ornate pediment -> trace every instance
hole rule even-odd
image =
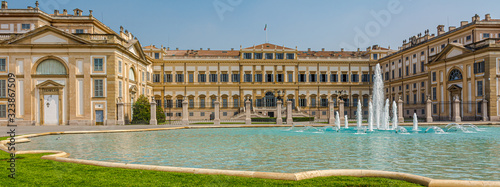
[[[64,88],[64,85],[63,85],[52,80],[49,80],[45,81],[37,85],[36,87],[40,89],[45,88]]]
[[[89,44],[90,42],[83,39],[77,36],[60,30],[50,26],[44,26],[24,34],[7,42],[10,44]]]

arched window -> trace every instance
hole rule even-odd
[[[37,66],[36,70],[36,74],[39,75],[66,75],[67,73],[65,66],[60,62],[56,60],[52,59],[48,59],[43,61]]]
[[[129,80],[134,81],[135,81],[135,73],[133,69],[131,68],[130,67],[129,74]]]
[[[449,77],[449,81],[460,80],[462,79],[462,75],[460,71],[456,69],[455,69],[451,71]]]

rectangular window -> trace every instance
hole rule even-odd
[[[373,54],[373,58],[374,60],[378,60],[378,54]]]
[[[157,82],[156,83],[160,82],[160,74],[153,74],[153,82]]]
[[[415,54],[413,54],[413,58],[416,58],[417,55]]]
[[[244,74],[244,82],[252,82],[252,74]]]
[[[209,82],[218,82],[218,79],[217,74],[209,74]]]
[[[432,98],[433,100],[437,100],[437,89],[438,88],[434,87],[432,89]]]
[[[103,71],[103,59],[101,58],[95,58],[94,61],[94,71]]]
[[[471,39],[471,35],[469,35],[466,37],[466,41],[470,41]]]
[[[435,82],[437,78],[437,73],[436,72],[432,72],[432,81]]]
[[[409,74],[409,66],[406,66],[405,69],[405,73],[407,77]]]
[[[119,81],[119,97],[123,97],[123,90],[122,81]]]
[[[316,98],[311,98],[311,102],[310,106],[312,107],[316,107]]]
[[[417,86],[417,84],[415,82],[413,85],[414,90]]]
[[[392,79],[396,78],[393,76],[395,76],[394,71],[393,69],[391,75],[392,73]]]
[[[421,86],[422,88],[425,87],[425,82],[421,82]]]
[[[406,104],[407,104],[411,103],[409,101],[409,95],[406,95]]]
[[[182,99],[177,99],[176,106],[178,108],[182,108]]]
[[[205,112],[200,112],[200,116],[205,116]]]
[[[442,44],[441,46],[441,50],[443,50],[445,48],[446,44]]]
[[[5,98],[7,96],[6,81],[7,80],[0,80],[0,98]]]
[[[262,82],[262,74],[255,74],[255,82]]]
[[[255,53],[254,56],[255,54],[255,59],[262,59],[262,53]]]
[[[122,61],[118,61],[118,72],[121,73],[122,73]]]
[[[273,74],[266,74],[266,82],[274,82],[274,79]]]
[[[433,104],[433,113],[436,114],[437,114],[437,104]]]
[[[191,83],[195,82],[194,81],[194,74],[188,74],[188,81]]]
[[[29,24],[22,24],[21,26],[22,30],[29,30],[31,27],[31,25]]]
[[[284,59],[284,54],[282,53],[276,53],[276,59]]]
[[[321,107],[328,107],[328,99],[326,98],[321,98],[320,103]]]
[[[480,62],[474,63],[474,73],[476,74],[480,73],[484,73],[485,71],[485,62],[484,61]]]
[[[164,74],[164,82],[173,82],[172,75],[173,74]]]
[[[231,77],[232,80],[230,81],[235,82],[240,82],[240,74],[232,74],[232,79]]]
[[[4,58],[0,59],[0,71],[6,71],[6,60],[7,59]]]
[[[333,82],[338,82],[338,75],[336,74],[331,74],[330,77],[330,81]]]
[[[482,101],[478,101],[480,102],[477,102],[477,113],[480,113],[478,114],[482,113]]]
[[[399,77],[402,77],[402,70],[403,69],[399,68]]]
[[[368,74],[362,74],[362,82],[369,82],[369,79],[370,75]]]
[[[418,95],[414,94],[413,101],[414,104],[418,103],[417,102],[417,96]]]
[[[244,59],[252,59],[252,53],[244,53]]]
[[[423,50],[421,53],[421,56],[424,56],[425,52]]]
[[[359,82],[359,74],[352,74],[351,78],[352,76],[352,80],[350,81],[355,82]]]
[[[0,105],[0,118],[6,118],[7,116],[7,107],[6,106],[8,105]]]
[[[306,75],[304,74],[299,74],[298,78],[298,82],[306,82]]]
[[[310,74],[309,77],[309,82],[317,82],[317,75],[315,74]]]
[[[146,77],[147,77],[147,81],[150,81],[150,74],[151,73],[147,72]]]
[[[435,48],[432,48],[430,50],[432,54],[435,50],[433,49]]]
[[[169,99],[170,100],[166,100],[165,104],[165,108],[172,108],[173,106],[173,100]]]
[[[284,74],[277,74],[276,78],[276,82],[284,82]]]
[[[160,59],[160,53],[155,53],[155,59]]]
[[[176,82],[184,82],[184,74],[176,74]]]
[[[223,108],[227,108],[228,106],[228,102],[227,98],[223,98],[225,99],[222,99],[222,106]]]
[[[76,29],[75,32],[76,34],[80,34],[84,33],[84,30],[82,29]]]
[[[198,82],[200,82],[205,83],[206,81],[206,74],[198,74]]]
[[[342,74],[341,77],[341,82],[348,82],[349,81],[348,78],[348,74]]]
[[[290,73],[288,75],[288,82],[294,82],[293,79],[293,75],[294,74]]]
[[[385,76],[382,77],[383,79],[385,77],[386,82],[388,79],[389,81],[389,72],[385,72]]]
[[[413,64],[413,74],[416,74],[416,64]]]
[[[237,99],[233,99],[233,106],[234,108],[238,108],[239,106],[239,100]]]
[[[229,82],[229,80],[228,76],[229,78],[228,74],[223,74],[219,75],[221,76],[221,82]]]
[[[268,59],[273,59],[273,53],[265,53],[265,58]]]
[[[299,106],[301,107],[305,107],[307,103],[307,100],[303,98],[299,98]]]
[[[200,108],[205,108],[205,98],[200,98]]]
[[[256,106],[258,107],[262,107],[263,104],[262,99],[256,99]]]
[[[97,79],[99,80],[94,80],[94,97],[103,97],[104,95],[103,80],[101,79]]]
[[[421,103],[424,104],[425,102],[425,94],[423,93],[421,93]]]
[[[477,81],[477,96],[483,96],[483,81]]]
[[[483,33],[483,38],[490,38],[490,34],[488,33]]]
[[[187,107],[191,108],[194,108],[194,99],[189,99],[188,104],[190,105]]]
[[[368,106],[369,99],[364,97],[363,100],[362,105],[366,107],[367,106]]]
[[[287,53],[287,59],[295,59],[295,54],[293,53]]]
[[[320,82],[327,82],[328,78],[327,80],[327,74],[320,74]]]
[[[421,72],[424,72],[424,61],[422,61],[421,64]]]

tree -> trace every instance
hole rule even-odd
[[[166,121],[166,117],[162,107],[160,106],[156,106],[156,116],[158,124],[163,123]]]
[[[150,103],[148,99],[148,98],[143,95],[140,95],[136,102],[134,103],[133,110],[133,117],[132,124],[149,124],[150,118],[151,118],[150,109]]]

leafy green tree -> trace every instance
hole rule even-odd
[[[163,109],[162,106],[156,106],[156,116],[158,124],[160,123],[164,123],[166,121],[166,117]]]
[[[148,98],[143,95],[140,95],[136,102],[134,103],[133,110],[133,117],[132,124],[149,124],[150,118],[150,103],[148,99]]]

